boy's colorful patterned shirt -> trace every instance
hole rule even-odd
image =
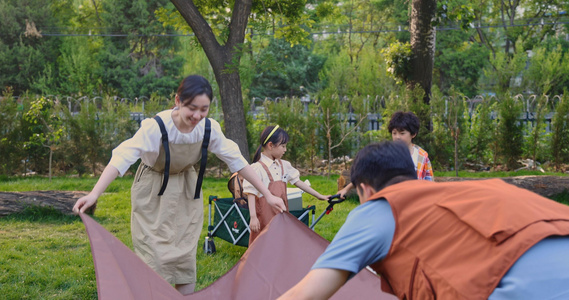
[[[413,145],[413,152],[411,155],[417,172],[417,176],[419,180],[425,180],[434,181],[434,177],[432,167],[426,151],[417,145]]]

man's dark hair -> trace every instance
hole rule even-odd
[[[360,182],[369,185],[378,191],[384,188],[388,182],[394,183],[393,179],[397,177],[404,180],[398,180],[397,182],[409,179],[417,179],[417,175],[415,169],[408,147],[404,143],[398,142],[385,141],[383,142],[370,144],[366,146],[357,153],[351,168],[351,182],[357,189]]]
[[[417,134],[419,132],[420,124],[420,120],[413,112],[409,112],[397,111],[391,117],[388,127],[388,132],[392,133],[394,129],[400,130],[404,129],[408,131],[413,135]]]

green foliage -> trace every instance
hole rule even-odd
[[[536,97],[531,102],[528,100],[530,107],[528,107],[528,112],[532,113],[533,121],[528,124],[528,134],[525,140],[525,156],[531,158],[534,162],[547,160],[546,145],[550,144],[548,141],[551,137],[547,134],[546,129],[545,117],[549,112],[549,99],[545,96]]]
[[[522,86],[515,81],[516,77],[519,76],[526,65],[527,55],[520,45],[521,41],[518,41],[515,54],[506,54],[502,52],[497,52],[492,56],[490,56],[490,65],[484,68],[484,73],[486,77],[484,82],[482,82],[482,87],[488,90],[492,90],[497,94],[503,94],[509,91],[514,94],[522,91]]]
[[[450,165],[457,172],[462,165],[466,157],[465,152],[467,152],[467,144],[470,134],[470,125],[468,113],[468,104],[464,95],[451,88],[448,96],[441,97],[439,93],[438,97],[431,99],[434,111],[432,120],[433,124],[433,134],[436,138],[434,140],[435,147],[434,158],[442,160],[441,165],[445,160],[454,162]]]
[[[262,49],[256,58],[255,67],[255,71],[250,88],[250,97],[254,97],[263,98],[268,97],[272,98],[283,97],[303,96],[308,92],[312,92],[318,89],[319,80],[318,75],[324,64],[325,60],[324,56],[312,53],[311,49],[301,45],[292,47],[283,39],[272,39],[266,48]]]
[[[25,157],[22,151],[24,141],[19,134],[23,131],[22,117],[23,113],[23,104],[21,100],[17,100],[12,97],[12,90],[8,88],[9,89],[4,90],[0,99],[0,151],[2,154],[0,157],[0,173],[12,175],[17,173],[19,171],[23,171],[20,166],[21,162]]]
[[[171,92],[175,90],[181,78],[180,73],[182,60],[177,54],[179,44],[176,38],[170,38],[151,36],[146,35],[166,31],[170,27],[164,27],[157,19],[154,13],[159,7],[172,7],[171,3],[166,0],[138,1],[122,1],[102,1],[101,21],[106,24],[107,30],[128,33],[128,37],[104,37],[102,49],[98,53],[98,59],[100,66],[97,72],[107,92],[116,91],[123,97],[132,98],[144,95],[148,96],[154,93],[164,96],[169,96]]]
[[[130,112],[127,106],[108,96],[103,98],[101,105],[102,111],[97,117],[98,119],[96,125],[99,131],[99,138],[102,143],[104,156],[100,159],[105,163],[109,161],[112,150],[120,144],[120,143],[133,135],[138,127],[136,123],[130,117]],[[135,171],[137,166],[131,166],[131,171]]]
[[[282,128],[289,134],[290,140],[287,146],[287,151],[285,159],[290,160],[294,166],[299,166],[304,165],[311,160],[310,156],[311,152],[309,148],[311,145],[310,138],[315,135],[316,127],[311,115],[304,111],[304,106],[298,98],[295,97],[291,98],[286,98],[275,103],[265,102],[265,110],[268,114],[266,124],[261,130],[268,125],[278,124]],[[254,140],[259,142],[260,131]]]
[[[563,52],[561,44],[557,44],[555,48],[549,51],[542,47],[537,48],[533,50],[534,52],[530,59],[528,68],[524,73],[524,83],[530,91],[540,95],[547,95],[553,92],[560,93],[562,88],[567,86],[569,83],[569,64],[565,62],[569,61],[569,54]]]
[[[483,72],[483,68],[487,62],[489,54],[488,49],[479,44],[469,41],[470,35],[462,31],[441,31],[437,33],[437,41],[434,65],[434,70],[433,79],[441,90],[447,93],[451,86],[454,86],[456,90],[460,91],[469,97],[475,96],[478,92],[478,82]]]
[[[59,84],[58,92],[63,94],[72,95],[92,94],[97,92],[98,87],[101,83],[101,79],[96,76],[95,70],[99,69],[99,62],[96,60],[97,52],[101,51],[100,39],[94,39],[87,37],[68,37],[63,40],[61,48],[61,56],[59,57],[60,75],[63,80]],[[54,88],[50,84],[42,88],[36,86],[39,90],[44,90],[50,88]]]
[[[492,119],[492,112],[497,110],[497,104],[494,98],[482,98],[479,104],[474,105],[474,110],[471,114],[470,125],[470,135],[468,139],[469,144],[468,147],[469,151],[467,155],[467,160],[480,165],[486,165],[492,162],[493,154],[491,145],[493,145],[495,133],[495,120]]]
[[[97,173],[110,159],[111,152],[119,143],[133,135],[137,126],[136,122],[132,121],[130,115],[130,108],[128,103],[121,103],[110,97],[85,98],[78,102],[68,99],[22,96],[17,101],[0,101],[0,106],[6,106],[0,111],[8,113],[6,121],[12,121],[3,133],[0,145],[4,150],[13,149],[0,159],[0,169],[3,174],[14,174],[31,170],[44,175],[53,155],[54,166],[54,172],[73,173],[73,171],[80,175],[87,173]]]
[[[475,18],[474,12],[472,7],[472,3],[462,1],[444,0],[442,1],[437,1],[437,9],[435,19],[432,23],[433,26],[447,25],[454,24],[458,23],[460,27],[464,30],[468,29],[470,26],[470,24]]]
[[[517,97],[502,95],[498,103],[499,110],[497,134],[498,154],[509,171],[518,168],[518,161],[523,153],[523,127],[519,119],[522,108],[522,104]]]
[[[65,125],[61,117],[61,107],[60,103],[57,99],[41,97],[31,103],[30,109],[24,115],[25,120],[37,125],[41,128],[41,131],[31,136],[26,147],[34,145],[39,147],[42,146],[49,149],[49,174],[51,180],[52,170],[52,157],[54,152],[58,149],[66,131]]]
[[[67,26],[67,18],[58,18],[55,13],[59,10],[63,13],[69,13],[67,8],[71,6],[71,1],[52,1],[48,3],[40,0],[26,1],[25,6],[21,1],[7,0],[0,3],[0,27],[2,31],[0,35],[0,87],[12,86],[15,95],[19,95],[27,90],[32,89],[33,82],[47,69],[51,69],[56,76],[57,70],[53,63],[57,58],[60,39],[42,36],[38,28],[54,28]]]
[[[390,46],[386,48],[381,51],[384,55],[387,67],[387,72],[394,78],[399,85],[408,81],[411,75],[411,66],[410,61],[413,55],[410,43],[402,43],[397,41],[389,45]]]
[[[99,132],[96,127],[97,107],[89,101],[85,101],[82,105],[80,110],[74,117],[70,110],[64,110],[65,119],[69,129],[69,139],[64,148],[67,157],[69,157],[69,162],[80,177],[89,170],[96,175],[96,165],[104,154],[103,153],[102,143]]]
[[[552,136],[551,153],[556,169],[559,170],[562,163],[569,163],[569,95],[565,89],[563,96],[554,98],[552,102],[555,103],[555,114],[553,117],[551,126]]]

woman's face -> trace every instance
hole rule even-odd
[[[193,101],[188,101],[182,102],[176,94],[176,105],[179,110],[179,114],[181,123],[184,128],[182,129],[193,129],[203,118],[207,117],[209,111],[210,105],[210,101],[209,97],[204,94],[194,97]]]

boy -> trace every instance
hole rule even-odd
[[[420,122],[418,118],[414,113],[398,111],[393,114],[388,125],[388,131],[391,133],[393,141],[399,141],[404,143],[407,147],[411,156],[418,179],[423,180],[434,181],[434,177],[432,167],[426,151],[420,147],[412,143],[413,138],[417,136],[420,126]],[[338,191],[341,197],[343,197],[354,187],[350,182],[346,186]]]
[[[398,111],[393,114],[388,126],[388,131],[391,133],[393,141],[403,141],[409,150],[416,170],[418,179],[425,180],[434,181],[433,173],[430,161],[428,157],[428,153],[423,149],[417,145],[413,144],[412,140],[417,136],[420,126],[419,118],[412,112],[406,112]]]

